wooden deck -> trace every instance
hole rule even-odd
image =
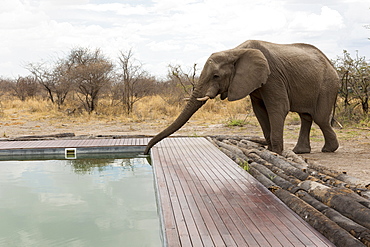
[[[157,182],[165,229],[165,235],[168,246],[274,246],[334,246],[330,242],[293,212],[261,184],[204,138],[167,138],[152,149],[152,156]]]
[[[61,148],[87,147],[103,147],[108,146],[106,147],[119,146],[143,146],[147,144],[150,138],[122,138],[120,139],[75,139],[69,140],[71,139],[50,140],[32,141],[0,141],[0,150],[26,149],[38,149]]]
[[[53,140],[31,141],[0,141],[0,160],[7,159],[17,159],[20,157],[24,157],[28,159],[33,156],[48,156],[52,155],[57,158],[61,158],[65,157],[65,149],[76,148],[76,157],[86,157],[86,155],[96,154],[119,153],[132,153],[143,152],[145,146],[148,142],[150,138],[127,138],[115,139],[111,138],[112,139],[65,139]]]
[[[262,185],[204,138],[167,138],[152,148],[151,154],[159,198],[159,205],[162,216],[165,244],[170,247],[177,246],[264,246],[334,246],[319,233],[301,219]],[[30,141],[0,142],[0,153],[15,150],[49,149],[101,147],[144,146],[148,141],[148,137],[138,139],[100,139],[78,140]]]

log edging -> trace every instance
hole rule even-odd
[[[370,246],[370,185],[365,183],[358,179],[343,173],[329,169],[317,163],[304,159],[290,151],[280,155],[269,151],[264,147],[265,143],[262,138],[250,137],[222,136],[210,136],[206,138],[258,180],[304,220],[321,233],[337,246]]]

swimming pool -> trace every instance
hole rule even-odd
[[[162,246],[160,219],[158,214],[152,166],[148,162],[145,158],[125,158],[57,160],[0,161],[0,246],[122,246]]]

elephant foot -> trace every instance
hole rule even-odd
[[[309,153],[311,152],[311,148],[310,146],[306,147],[302,147],[296,146],[295,147],[293,150],[294,153],[299,154]]]
[[[276,153],[282,155],[283,151],[283,148],[279,146],[280,147],[272,147],[268,146],[268,150]]]
[[[336,144],[332,145],[326,145],[326,143],[322,149],[322,152],[334,152],[338,149],[339,145],[337,142]]]

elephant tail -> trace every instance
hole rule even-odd
[[[333,110],[331,120],[331,125],[333,128],[336,123],[342,130],[343,126],[340,122],[335,119],[335,113],[337,106],[337,97],[338,99],[337,95],[336,98],[334,102]]]

